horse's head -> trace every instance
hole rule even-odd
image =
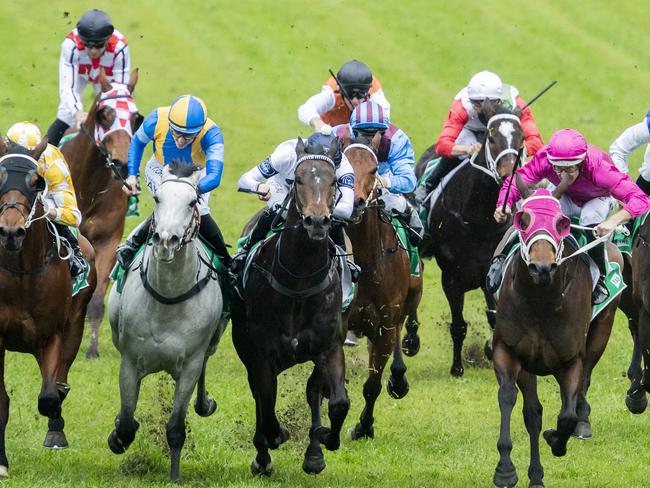
[[[159,260],[168,262],[173,260],[175,254],[183,245],[196,237],[200,220],[197,204],[198,200],[198,193],[197,184],[201,177],[201,168],[175,161],[164,167],[162,181],[154,197],[155,204],[152,237],[154,257]]]
[[[143,121],[143,117],[138,111],[133,95],[138,78],[138,69],[132,72],[127,85],[115,82],[109,83],[102,69],[100,76],[101,91],[98,95],[95,103],[88,116],[87,129],[90,134],[94,134],[94,139],[96,144],[105,158],[107,166],[113,164],[123,177],[127,176],[128,151],[132,137]]]
[[[311,239],[316,240],[322,240],[327,236],[331,221],[331,217],[335,204],[336,191],[337,187],[336,171],[334,159],[338,150],[338,145],[336,141],[322,154],[311,154],[306,152],[304,141],[299,138],[296,148],[297,162],[295,172],[295,181],[293,189],[293,201],[296,209],[301,218],[302,224]]]
[[[43,177],[38,174],[38,166],[37,161],[47,146],[47,138],[45,138],[31,151],[18,145],[7,148],[3,142],[0,146],[0,155],[4,154],[0,159],[0,245],[8,251],[20,251],[29,227],[34,219],[34,215],[37,209],[37,199],[46,188],[46,183]]]
[[[377,181],[378,162],[377,155],[381,138],[381,132],[376,132],[371,138],[361,135],[355,138],[355,142],[351,144],[350,134],[346,133],[343,138],[343,152],[349,161],[354,171],[355,178],[354,191],[354,207],[350,220],[353,222],[359,222],[368,203],[372,199],[374,190],[376,189]]]
[[[515,214],[513,222],[514,227],[518,230],[521,243],[521,255],[527,265],[530,274],[535,284],[548,284],[557,268],[563,252],[563,238],[569,234],[570,228],[570,219],[564,215],[555,194],[544,188],[540,188],[532,192],[522,184],[521,178],[517,174],[517,184],[524,200],[520,211]]]
[[[523,147],[524,139],[524,134],[522,129],[518,110],[513,112],[500,105],[486,112],[491,115],[486,124],[486,138],[484,143],[486,163],[495,176],[502,181],[512,174],[514,166],[519,150]]]

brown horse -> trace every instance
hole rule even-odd
[[[326,467],[321,444],[329,450],[337,450],[340,444],[340,432],[349,408],[349,400],[345,386],[345,364],[342,346],[346,331],[341,319],[341,285],[327,237],[336,195],[336,176],[333,158],[338,149],[335,144],[326,155],[304,154],[304,143],[300,139],[296,147],[297,165],[284,230],[265,243],[253,260],[242,292],[243,302],[235,301],[232,308],[233,341],[238,354],[247,369],[250,388],[256,403],[256,428],[253,441],[258,453],[251,466],[253,474],[270,474],[272,466],[268,449],[275,449],[289,438],[288,430],[278,422],[275,412],[278,374],[296,364],[311,360],[315,367],[307,383],[307,398],[312,414],[312,423],[309,434],[310,441],[304,457],[303,470],[308,473],[319,473]],[[328,412],[331,428],[321,425],[320,405],[323,396],[329,397]]]
[[[402,354],[401,331],[405,320],[417,322],[416,313],[422,294],[422,276],[414,277],[410,275],[409,254],[401,245],[389,218],[381,210],[377,178],[378,164],[377,155],[381,136],[378,132],[371,141],[359,136],[352,145],[348,133],[343,140],[344,152],[353,167],[355,175],[355,203],[352,220],[346,231],[352,245],[355,263],[361,267],[356,298],[350,307],[348,325],[351,330],[363,333],[368,339],[369,363],[369,374],[363,388],[365,406],[353,433],[353,439],[374,437],[374,406],[381,389],[382,373],[392,352],[391,375],[387,384],[387,391],[393,398],[401,399],[408,393],[409,385],[405,377],[406,369]]]
[[[461,352],[468,328],[463,316],[464,298],[466,292],[481,287],[488,306],[486,313],[489,324],[494,328],[495,299],[485,290],[485,277],[494,251],[508,227],[507,223],[499,224],[494,221],[493,214],[502,181],[512,173],[517,154],[524,142],[524,135],[517,115],[499,106],[487,123],[487,131],[482,142],[482,148],[471,160],[466,160],[446,184],[437,198],[429,200],[428,231],[420,246],[420,251],[423,258],[434,256],[441,270],[442,286],[451,310],[450,332],[453,340],[453,358],[450,373],[454,376],[462,376],[464,372]]]
[[[41,370],[42,386],[38,398],[38,411],[49,418],[44,446],[50,448],[67,448],[61,406],[70,388],[67,382],[68,372],[75,358],[82,338],[85,312],[96,283],[92,249],[87,241],[79,236],[79,243],[91,266],[88,278],[89,286],[72,297],[71,280],[68,262],[60,259],[53,234],[49,232],[41,193],[45,188],[45,180],[38,175],[36,161],[48,145],[45,138],[32,152],[19,153],[15,148],[5,155],[7,148],[0,142],[0,155],[5,154],[0,161],[1,184],[0,193],[0,477],[8,477],[8,464],[5,447],[5,436],[9,413],[9,399],[4,382],[4,357],[7,350],[34,354]]]
[[[500,456],[493,480],[497,487],[513,487],[519,481],[510,456],[512,441],[510,435],[510,421],[519,386],[524,399],[523,414],[530,441],[530,465],[528,471],[531,487],[542,487],[544,472],[540,461],[539,439],[542,423],[542,407],[537,394],[537,375],[553,375],[559,384],[562,406],[557,421],[557,428],[544,431],[544,437],[555,456],[564,456],[571,434],[581,438],[591,437],[591,427],[588,420],[590,408],[586,398],[592,370],[606,348],[620,295],[614,299],[592,320],[591,294],[592,282],[589,266],[578,256],[565,259],[573,252],[561,241],[569,232],[570,220],[561,213],[559,202],[544,189],[537,189],[514,218],[523,246],[506,268],[498,304],[493,341],[493,363],[499,385],[498,398],[501,415],[500,437],[497,444]],[[616,247],[608,244],[609,257],[622,265],[622,258]],[[530,190],[521,187],[522,197],[530,196]]]
[[[126,178],[129,144],[142,119],[131,98],[137,79],[137,69],[131,75],[128,85],[110,84],[102,74],[100,78],[102,91],[95,100],[79,133],[61,148],[70,167],[76,191],[79,207],[83,217],[81,231],[90,241],[95,249],[98,284],[88,308],[88,315],[91,325],[91,341],[86,358],[97,358],[99,326],[104,317],[104,298],[108,285],[110,272],[116,262],[115,251],[122,237],[128,198],[122,190],[122,178]],[[115,100],[124,104],[124,108],[114,109],[103,102]],[[120,119],[125,113],[129,114],[128,124],[120,125]]]

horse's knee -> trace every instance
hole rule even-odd
[[[558,416],[557,425],[557,429],[564,434],[569,434],[573,432],[577,423],[578,419],[576,413],[572,412],[570,413],[562,413]]]
[[[38,409],[40,414],[47,417],[52,418],[59,418],[61,415],[61,400],[59,395],[56,391],[39,395],[38,402]]]
[[[512,409],[516,403],[517,395],[518,390],[514,384],[510,383],[502,383],[499,388],[498,393],[498,397],[499,403],[501,407],[506,407]]]
[[[328,407],[328,415],[331,420],[339,420],[344,419],[347,415],[350,406],[350,402],[348,398],[342,398],[336,401],[330,401]]]
[[[186,437],[185,427],[183,421],[171,423],[171,421],[167,426],[166,432],[167,440],[170,449],[174,449],[181,448],[184,444]]]
[[[464,341],[467,331],[467,324],[464,320],[459,322],[452,322],[450,328],[450,333],[454,341]]]
[[[364,383],[363,392],[363,396],[366,401],[371,401],[375,399],[379,396],[381,389],[381,383],[372,381],[369,379]]]

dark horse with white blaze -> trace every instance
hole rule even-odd
[[[38,175],[36,162],[47,146],[46,137],[32,152],[18,153],[14,149],[6,154],[7,148],[0,139],[0,208],[0,478],[8,477],[8,463],[5,448],[5,436],[9,413],[9,399],[4,382],[4,359],[6,350],[33,354],[41,367],[42,385],[38,400],[38,411],[49,418],[44,446],[50,448],[67,448],[61,406],[70,388],[67,382],[68,372],[76,356],[82,337],[86,308],[96,284],[92,246],[79,235],[79,244],[91,267],[87,278],[89,287],[81,290],[73,297],[69,263],[61,259],[54,236],[49,230],[42,194],[46,186],[45,180]]]
[[[312,423],[309,435],[310,441],[304,457],[303,470],[309,473],[320,473],[326,466],[320,445],[335,451],[340,446],[340,432],[349,408],[349,401],[345,385],[345,366],[342,345],[346,334],[341,317],[342,294],[340,280],[327,236],[335,203],[337,183],[333,158],[337,150],[336,145],[331,146],[326,155],[305,154],[303,141],[299,139],[296,149],[297,165],[284,229],[262,245],[254,257],[242,290],[243,301],[236,301],[232,306],[233,341],[238,354],[248,372],[248,380],[256,405],[256,427],[253,441],[258,453],[251,466],[253,474],[269,474],[273,468],[268,449],[275,449],[289,438],[289,431],[278,422],[275,412],[278,374],[298,363],[313,360],[314,368],[307,384],[307,399],[312,412]],[[332,428],[321,426],[320,407],[322,396],[329,397],[328,413]]]
[[[466,292],[481,287],[488,305],[487,314],[488,321],[493,328],[495,304],[493,298],[485,289],[485,277],[494,251],[508,227],[508,223],[500,224],[495,222],[493,215],[502,181],[512,174],[517,155],[524,142],[524,136],[518,115],[502,107],[492,108],[481,150],[470,159],[463,162],[446,184],[436,199],[429,204],[428,231],[419,249],[423,258],[434,256],[441,270],[443,289],[451,310],[451,322],[450,331],[453,342],[453,359],[450,373],[454,376],[462,376],[464,372],[461,353],[468,325],[463,318],[464,296]],[[484,110],[490,109],[489,103]]]
[[[562,212],[556,197],[543,188],[532,193],[521,184],[520,191],[524,200],[521,211],[514,216],[514,223],[520,234],[521,249],[506,267],[498,303],[493,341],[493,363],[499,385],[498,398],[501,415],[500,437],[497,444],[500,456],[493,480],[497,487],[512,487],[519,481],[510,456],[512,445],[510,434],[510,418],[517,396],[517,385],[522,392],[524,421],[530,438],[530,463],[528,471],[531,487],[543,487],[543,473],[539,451],[539,436],[542,425],[542,407],[537,394],[537,377],[552,374],[559,384],[562,403],[556,428],[544,431],[544,437],[556,457],[565,455],[570,435],[580,438],[592,437],[589,419],[590,407],[586,398],[592,371],[606,347],[620,296],[615,297],[592,321],[592,279],[588,265],[580,256],[570,257],[573,251],[563,240],[569,233],[570,221]],[[608,244],[609,257],[622,265],[622,257],[615,246]]]
[[[368,339],[369,364],[368,377],[363,388],[365,405],[353,434],[353,439],[374,437],[374,407],[381,390],[382,374],[389,358],[393,354],[390,377],[387,383],[387,391],[393,398],[401,399],[409,392],[409,385],[405,375],[407,369],[403,359],[401,333],[404,322],[417,323],[417,310],[422,294],[422,276],[411,276],[409,252],[401,245],[389,217],[382,209],[379,199],[377,155],[381,138],[377,133],[371,141],[359,134],[352,145],[348,134],[343,140],[344,152],[355,172],[354,211],[346,231],[352,244],[355,263],[361,267],[356,298],[350,307],[348,325],[351,330],[362,332]],[[417,333],[410,336],[417,339]]]
[[[80,229],[83,235],[87,237],[95,249],[98,281],[96,289],[88,308],[88,315],[91,325],[91,341],[86,357],[97,358],[99,326],[104,316],[104,299],[109,281],[109,275],[115,263],[115,251],[122,237],[128,197],[122,190],[122,178],[126,178],[127,172],[128,150],[132,136],[142,122],[142,117],[137,111],[132,96],[138,78],[136,69],[131,75],[128,85],[110,84],[102,73],[100,77],[102,92],[98,95],[77,135],[63,145],[62,151],[69,165],[75,187],[78,203],[83,219]],[[110,106],[116,104],[117,110]],[[123,117],[128,114],[126,122]]]

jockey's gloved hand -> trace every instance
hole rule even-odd
[[[323,124],[318,131],[322,134],[327,136],[331,134],[332,132],[332,127],[328,124]]]

